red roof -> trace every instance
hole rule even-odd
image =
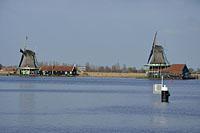
[[[41,66],[40,69],[42,71],[73,71],[74,67],[72,66]]]
[[[52,71],[53,70],[53,66],[41,66],[40,69],[42,71]]]
[[[162,70],[162,72],[173,73],[174,74],[178,74],[178,75],[182,74],[184,69],[186,66],[186,64],[172,64],[171,66],[167,68]]]

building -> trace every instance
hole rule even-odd
[[[164,51],[164,48],[160,45],[158,44],[156,40],[157,34],[157,32],[156,32],[154,37],[151,51],[146,65],[144,65],[148,67],[147,74],[147,76],[150,78],[160,78],[161,74],[161,71],[164,69],[168,68],[170,66],[169,62],[166,57],[166,55]]]
[[[189,79],[193,78],[190,73],[188,68],[187,68],[186,64],[172,64],[171,66],[167,68],[162,70],[162,74],[167,78],[167,77],[171,79]]]
[[[36,75],[38,74],[38,70],[39,70],[37,66],[37,64],[35,52],[34,52],[31,50],[25,49],[24,47],[24,50],[20,49],[20,51],[22,54],[20,62],[18,68],[18,74],[23,75],[28,75],[28,76],[32,75]]]
[[[77,74],[77,70],[76,66],[55,66],[51,65],[53,66],[41,66],[39,70],[40,75],[47,76],[76,76]]]
[[[10,66],[6,67],[2,67],[0,70],[0,75],[15,75],[17,71],[17,68],[13,66]]]
[[[78,71],[78,74],[84,74],[82,73],[86,72],[86,66],[79,66],[77,67]]]

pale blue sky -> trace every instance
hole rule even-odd
[[[152,43],[152,41],[155,31],[158,31],[158,41],[162,43],[165,48],[167,57],[170,63],[186,63],[190,67],[196,68],[200,66],[199,56],[200,42],[200,0],[0,0],[0,63],[4,65],[19,65],[20,56],[19,49],[24,47],[25,36],[28,35],[29,39],[28,48],[34,49],[37,53],[38,61],[42,61],[49,62],[56,61],[60,63],[79,64],[83,65],[87,62],[98,65],[111,65],[118,62],[122,65],[141,67],[147,62]]]

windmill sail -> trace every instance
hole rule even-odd
[[[20,67],[22,63],[24,56],[23,54],[21,57],[21,58],[19,66]]]
[[[151,51],[149,56],[147,64],[167,64],[165,65],[169,64],[169,63],[167,59],[165,54],[164,49],[162,46],[157,44],[156,41],[157,33],[156,31],[154,38]]]
[[[148,64],[153,54],[153,52],[155,47],[156,41],[157,33],[156,31],[154,38],[151,51],[148,59],[147,64]]]

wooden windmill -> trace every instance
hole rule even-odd
[[[161,45],[157,44],[156,40],[157,34],[157,32],[156,32],[154,37],[151,51],[148,59],[146,67],[147,66],[149,67],[148,74],[149,77],[160,77],[161,75],[161,71],[165,68],[169,67],[170,66],[169,62],[166,57],[164,50],[164,49]]]
[[[37,67],[35,52],[31,51],[32,50],[24,49],[25,50],[20,49],[20,51],[22,54],[21,59],[19,65],[20,69],[22,67],[26,67],[37,68]]]
[[[34,51],[26,49],[26,46],[23,51],[21,48],[20,51],[22,53],[20,61],[18,68],[19,68],[21,76],[22,75],[26,75],[35,74],[38,70],[37,66],[36,55]],[[26,42],[28,38],[26,36]]]

